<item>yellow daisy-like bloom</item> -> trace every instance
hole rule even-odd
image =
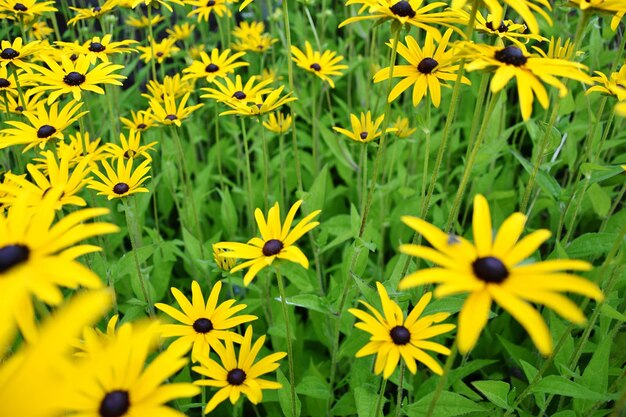
[[[616,103],[615,110],[616,114],[617,114],[621,116],[626,117],[626,102],[621,102],[617,104]],[[622,168],[624,168],[626,171],[626,165],[623,165]]]
[[[156,125],[156,123],[154,120],[151,109],[136,112],[131,109],[131,116],[132,120],[128,118],[120,117],[120,120],[129,131],[136,131],[143,132]]]
[[[198,22],[204,21],[208,22],[212,12],[218,15],[216,16],[222,17],[225,15],[230,17],[232,14],[228,6],[231,1],[225,0],[188,0],[187,3],[193,7],[192,11],[188,13],[189,18],[196,14]]]
[[[129,25],[139,29],[146,28],[151,25],[154,26],[164,21],[165,17],[159,14],[153,15],[151,20],[146,16],[142,16],[138,18],[136,17],[128,17],[125,22]]]
[[[359,4],[363,4],[361,11],[367,8],[369,11],[369,15],[351,17],[340,23],[339,28],[351,23],[369,19],[374,19],[393,20],[398,22],[403,25],[408,24],[421,29],[429,33],[438,41],[441,37],[439,30],[435,25],[441,25],[450,26],[451,23],[460,23],[462,22],[456,13],[448,11],[431,13],[430,12],[436,9],[449,6],[444,2],[438,1],[424,5],[424,0],[348,0],[345,5]]]
[[[163,102],[165,96],[171,96],[177,99],[188,93],[193,93],[195,90],[195,79],[187,80],[183,80],[182,75],[178,73],[172,76],[166,75],[161,83],[156,80],[151,80],[147,83],[146,87],[149,93],[141,95],[149,100],[154,99]]]
[[[55,1],[47,1],[37,2],[37,0],[0,0],[0,13],[7,13],[10,19],[20,19],[23,16],[31,17],[40,16],[47,12],[55,12],[58,10],[54,6]]]
[[[24,44],[21,37],[18,37],[12,42],[3,39],[0,43],[0,67],[5,67],[10,64],[16,67],[21,68],[29,72],[32,65],[29,61],[30,60],[30,56],[36,54],[41,51],[40,41],[34,41]]]
[[[292,122],[292,118],[290,114],[285,115],[281,112],[274,113],[269,113],[268,120],[263,122],[263,126],[270,131],[275,133],[280,134],[286,133],[290,129]]]
[[[178,41],[182,41],[190,37],[197,26],[192,24],[185,23],[181,25],[174,25],[171,29],[169,28],[166,29],[166,32],[171,39]]]
[[[409,119],[405,117],[399,116],[391,127],[396,129],[395,135],[400,138],[406,138],[410,136],[417,131],[417,128],[411,128],[409,124]]]
[[[214,84],[216,88],[201,88],[209,94],[200,95],[203,98],[211,98],[221,102],[230,102],[242,104],[255,103],[257,95],[264,95],[273,90],[269,86],[273,80],[264,80],[255,85],[257,77],[251,76],[244,86],[240,75],[237,75],[234,83],[230,78],[224,78],[225,85],[215,79]]]
[[[49,68],[34,66],[34,70],[40,74],[27,75],[27,79],[40,84],[36,87],[32,88],[33,92],[50,91],[47,102],[49,104],[54,103],[62,94],[72,94],[75,101],[81,101],[83,91],[91,91],[100,94],[104,94],[104,89],[98,84],[109,84],[121,86],[126,76],[113,73],[124,68],[123,66],[104,62],[90,69],[90,57],[86,55],[81,55],[73,63],[68,57],[63,57],[61,65],[46,57],[42,58]]]
[[[577,260],[551,260],[533,263],[523,262],[552,234],[546,229],[538,230],[518,241],[526,221],[526,215],[515,213],[506,219],[494,239],[488,202],[482,195],[476,195],[474,200],[473,225],[474,245],[461,237],[449,235],[421,219],[407,216],[402,218],[403,222],[420,234],[431,244],[432,248],[410,244],[400,246],[400,252],[425,259],[435,264],[435,267],[421,270],[404,277],[398,286],[403,289],[434,283],[440,284],[435,291],[435,297],[441,297],[470,292],[459,314],[458,345],[461,352],[466,353],[473,348],[488,319],[491,304],[493,300],[515,318],[527,331],[540,352],[544,355],[552,353],[552,342],[550,333],[540,314],[529,303],[543,304],[571,322],[581,324],[585,322],[584,314],[574,303],[558,292],[569,291],[602,301],[603,294],[596,284],[580,277],[560,271],[567,270],[589,270],[592,266],[588,262]]]
[[[534,13],[541,15],[551,26],[552,21],[548,13],[542,8],[545,8],[550,11],[552,10],[549,0],[503,0],[506,5],[516,11],[522,18],[532,33],[539,34],[539,26]],[[483,0],[483,3],[487,6],[492,17],[493,27],[500,26],[504,16],[504,9],[500,3],[501,0]],[[469,0],[452,0],[451,8],[458,9],[465,7]]]
[[[521,112],[523,119],[528,120],[532,114],[534,97],[536,97],[543,108],[547,110],[549,103],[549,97],[542,81],[559,89],[559,96],[563,97],[568,94],[568,89],[557,77],[568,78],[588,84],[592,84],[591,77],[583,71],[588,68],[578,63],[556,58],[546,58],[535,54],[531,54],[521,45],[503,47],[462,42],[458,49],[472,61],[466,65],[466,69],[470,71],[486,69],[495,71],[491,84],[491,91],[494,93],[501,90],[512,78],[516,78]]]
[[[222,257],[244,259],[248,260],[231,269],[231,274],[246,268],[250,268],[244,277],[244,285],[248,286],[260,270],[272,264],[276,259],[289,261],[297,263],[308,269],[309,261],[302,251],[295,245],[296,241],[306,233],[319,225],[317,221],[312,221],[322,210],[315,210],[303,219],[291,231],[291,226],[296,213],[303,201],[299,200],[290,209],[284,222],[281,226],[279,203],[277,203],[268,211],[267,222],[261,210],[257,208],[254,215],[262,238],[254,237],[246,243],[230,242],[221,242],[213,246],[219,249],[225,249],[229,251],[222,253]]]
[[[138,46],[137,48],[141,53],[140,57],[146,64],[150,63],[153,59],[161,65],[167,58],[169,58],[181,50],[175,44],[176,40],[169,38],[165,38],[159,42],[156,42],[149,40],[152,44],[151,46]]]
[[[67,214],[55,224],[55,207],[60,195],[60,190],[52,190],[40,204],[34,207],[28,207],[28,196],[24,194],[4,213],[0,213],[0,290],[2,294],[13,293],[16,300],[15,309],[7,319],[16,321],[27,339],[31,340],[35,333],[34,312],[31,295],[47,304],[55,306],[63,303],[64,297],[59,287],[75,288],[82,286],[89,288],[100,288],[102,283],[99,277],[89,269],[75,260],[78,256],[101,250],[98,246],[77,244],[81,241],[91,237],[117,232],[119,228],[112,224],[99,222],[87,223],[86,221],[109,213],[108,208],[86,209]]]
[[[334,130],[346,136],[355,141],[363,143],[372,141],[382,135],[382,131],[379,129],[384,119],[384,115],[379,116],[375,121],[373,121],[370,110],[366,113],[361,112],[360,118],[354,114],[350,114],[352,129],[351,131],[340,127],[333,127]],[[387,133],[396,131],[396,128],[388,128],[386,131]]]
[[[246,62],[237,62],[237,59],[246,54],[243,52],[238,52],[230,55],[231,50],[227,49],[220,53],[219,49],[215,48],[211,51],[210,57],[207,53],[201,52],[201,61],[195,61],[187,68],[183,69],[183,73],[186,73],[182,80],[190,79],[205,78],[208,83],[214,82],[218,78],[225,78],[237,68],[250,65]]]
[[[622,0],[569,0],[568,4],[579,8],[584,11],[591,10],[589,11],[603,12],[607,12],[615,15],[611,22],[611,29],[615,31],[620,21],[626,14],[626,3]]]
[[[220,113],[220,116],[224,115],[233,114],[248,116],[258,116],[275,110],[287,103],[297,100],[295,97],[290,97],[291,92],[284,96],[280,96],[284,88],[283,86],[280,87],[272,91],[264,98],[259,94],[256,95],[256,99],[254,104],[237,103],[229,101],[223,102],[233,109]]]
[[[270,34],[264,33],[265,27],[263,22],[249,22],[242,21],[239,25],[235,27],[232,33],[236,40],[233,44],[233,49],[240,51],[263,52],[268,51],[272,44],[279,40],[272,38]]]
[[[78,112],[82,104],[72,101],[63,107],[59,113],[59,102],[52,104],[48,110],[43,102],[38,103],[35,111],[24,111],[23,115],[28,119],[29,123],[14,121],[5,121],[13,128],[6,128],[0,131],[0,135],[5,133],[5,137],[0,137],[0,149],[10,146],[17,145],[26,145],[22,152],[24,152],[38,145],[42,150],[50,139],[64,139],[63,130],[65,129],[85,114],[88,111]]]
[[[504,46],[503,40],[507,40],[516,44],[527,44],[530,40],[541,41],[547,41],[548,39],[540,35],[527,32],[527,25],[516,23],[512,20],[501,20],[499,24],[495,24],[495,19],[489,14],[486,19],[478,9],[476,12],[475,29],[480,32],[485,33],[497,38],[497,45]],[[464,10],[459,10],[460,16],[461,14],[467,23],[469,23],[470,13]]]
[[[222,285],[219,281],[214,285],[205,305],[204,298],[199,284],[194,280],[191,285],[192,295],[192,301],[185,297],[183,293],[176,288],[172,287],[171,292],[181,308],[182,312],[169,305],[157,302],[154,306],[182,324],[165,324],[161,326],[162,336],[166,338],[173,337],[179,337],[170,345],[171,349],[181,350],[186,353],[192,348],[192,361],[196,362],[209,356],[211,348],[221,347],[219,340],[225,340],[228,334],[237,343],[241,343],[243,338],[230,330],[244,323],[255,320],[259,317],[252,315],[246,315],[234,316],[248,306],[244,304],[234,305],[236,300],[232,299],[225,301],[218,305],[218,300]]]
[[[77,14],[66,23],[69,25],[73,25],[82,20],[93,19],[99,18],[113,11],[118,5],[118,0],[106,0],[101,4],[95,5],[97,6],[87,8],[69,7],[72,10]]]
[[[220,359],[221,364],[207,357],[200,358],[201,366],[195,366],[191,368],[196,372],[209,378],[194,381],[195,384],[220,388],[207,404],[204,413],[208,414],[218,405],[227,399],[234,405],[243,393],[254,405],[262,402],[262,389],[279,389],[283,386],[277,382],[260,379],[262,375],[272,372],[280,366],[277,362],[286,356],[286,352],[277,352],[269,355],[256,362],[256,358],[265,341],[265,336],[261,336],[252,346],[252,327],[248,326],[245,333],[237,357],[231,336],[226,337],[224,347],[220,344],[214,348]]]
[[[83,327],[97,321],[109,309],[113,299],[109,290],[83,292],[75,296],[45,320],[38,330],[37,338],[29,343],[23,343],[12,356],[3,358],[0,368],[0,399],[3,415],[8,416],[33,417],[47,417],[65,415],[65,401],[73,382],[67,370],[75,363],[71,357],[72,342],[80,333]],[[3,354],[10,350],[10,337],[13,333],[13,321],[3,320],[0,324],[0,350]],[[3,301],[0,305],[0,314],[5,318],[9,316],[17,299],[10,293],[3,292]],[[32,392],[39,392],[38,401],[32,401]]]
[[[74,53],[78,55],[87,55],[89,58],[90,64],[94,65],[98,59],[99,60],[106,63],[110,62],[109,55],[124,53],[136,52],[138,50],[129,46],[138,43],[134,40],[124,40],[117,42],[112,42],[112,34],[108,34],[102,37],[96,36],[82,45],[76,42],[73,43],[57,41],[56,44],[69,49]]]
[[[44,93],[40,93],[34,94],[30,89],[23,92],[23,95],[25,103],[21,101],[18,94],[14,95],[9,94],[0,101],[0,111],[7,113],[12,113],[22,115],[26,111],[35,111]],[[12,83],[14,81],[11,76],[8,80]]]
[[[575,56],[577,57],[585,54],[581,51],[574,51],[574,46],[572,42],[568,37],[565,41],[560,37],[557,38],[551,37],[548,43],[548,50],[546,51],[534,45],[532,47],[538,54],[546,58],[552,58],[568,60],[572,60]]]
[[[240,5],[239,10],[240,12],[246,7],[254,1],[252,0],[244,0],[242,4]]]
[[[398,54],[409,61],[410,65],[400,65],[394,66],[393,77],[399,77],[403,78],[391,91],[388,97],[390,103],[409,87],[413,85],[412,103],[416,107],[425,95],[429,95],[434,106],[438,108],[441,101],[441,86],[449,87],[444,81],[456,81],[459,65],[454,64],[459,60],[452,49],[446,51],[452,30],[448,29],[436,48],[431,34],[427,33],[423,50],[411,35],[405,37],[406,45],[399,42],[397,49]],[[377,72],[374,76],[374,83],[389,79],[390,67],[386,67]],[[463,76],[461,81],[465,84],[470,84],[470,80]],[[391,49],[393,46],[393,39],[387,44]]]
[[[6,175],[16,187],[4,188],[11,196],[0,198],[0,202],[11,204],[19,199],[22,194],[26,194],[28,198],[28,205],[35,206],[41,203],[47,194],[54,190],[59,190],[57,203],[54,207],[59,210],[66,205],[86,206],[85,200],[77,195],[90,179],[89,175],[91,170],[89,156],[85,158],[70,172],[70,162],[73,155],[64,155],[58,160],[52,151],[46,151],[42,153],[45,159],[45,165],[41,168],[29,163],[27,169],[34,183],[21,176],[8,173]]]
[[[223,253],[227,252],[226,250],[218,248],[214,245],[212,245],[214,259],[218,268],[222,270],[227,272],[231,270],[235,266],[237,259],[235,258],[228,258],[223,256]]]
[[[154,150],[154,146],[159,142],[155,141],[145,145],[141,145],[141,132],[137,130],[131,130],[128,135],[128,139],[123,133],[120,133],[120,139],[121,145],[111,143],[107,144],[109,146],[104,150],[110,156],[114,158],[133,159],[133,158],[142,157],[148,160],[152,159],[148,151]]]
[[[186,105],[191,93],[187,93],[181,100],[178,106],[174,97],[165,95],[162,103],[155,99],[150,99],[150,108],[153,112],[152,117],[154,121],[164,125],[174,125],[178,127],[182,126],[182,120],[186,119],[193,112],[205,104],[201,103],[187,107]]]
[[[147,175],[151,169],[150,165],[151,161],[147,159],[142,162],[134,171],[133,166],[134,159],[128,159],[126,163],[123,158],[119,158],[117,162],[117,170],[116,172],[106,160],[102,160],[101,163],[105,171],[104,173],[98,170],[92,172],[99,177],[102,182],[93,180],[89,183],[88,188],[99,191],[98,195],[106,195],[108,200],[125,197],[135,193],[150,191],[141,185],[151,177]]]
[[[148,356],[158,346],[159,336],[159,323],[126,323],[113,335],[104,335],[93,341],[85,356],[79,359],[78,363],[70,374],[73,381],[73,389],[64,399],[66,409],[73,415],[84,417],[112,417],[135,416],[172,417],[185,417],[185,414],[166,406],[167,401],[194,396],[201,391],[191,383],[175,383],[167,381],[188,362],[182,351],[170,349],[160,353],[147,365]]]
[[[153,7],[153,3],[157,3],[160,5],[162,5],[166,8],[171,12],[173,11],[172,7],[170,6],[169,2],[183,6],[184,2],[180,0],[134,0],[131,6],[133,9],[141,5],[143,5],[149,7]]]
[[[405,319],[403,312],[395,302],[390,299],[385,288],[380,282],[376,282],[378,293],[381,301],[383,315],[366,301],[360,301],[372,314],[354,308],[347,310],[353,315],[362,321],[355,324],[356,327],[371,334],[370,341],[355,354],[357,358],[377,354],[374,371],[377,375],[383,373],[383,378],[387,379],[393,374],[401,357],[412,375],[417,372],[416,360],[424,364],[435,373],[439,375],[443,374],[443,370],[439,363],[423,350],[432,351],[446,355],[450,354],[451,350],[440,344],[427,340],[431,338],[453,330],[456,326],[452,324],[432,325],[447,319],[451,314],[443,312],[419,318],[432,298],[432,292],[425,293]]]
[[[28,25],[28,32],[31,38],[38,40],[43,40],[49,37],[53,32],[54,34],[54,29],[48,26],[44,20],[39,22],[34,22]]]
[[[612,73],[609,78],[603,73],[599,71],[593,71],[597,76],[592,78],[597,84],[589,88],[586,92],[587,95],[593,92],[597,92],[615,97],[620,101],[626,100],[626,65],[622,65],[619,71]]]
[[[332,89],[336,86],[330,76],[333,75],[342,75],[341,70],[347,69],[348,65],[341,65],[338,63],[344,59],[342,55],[337,56],[335,51],[325,51],[322,53],[318,51],[313,51],[310,43],[306,40],[305,45],[306,54],[294,46],[291,47],[292,59],[299,67],[311,72],[329,84]]]
[[[0,67],[0,95],[2,96],[2,100],[0,102],[4,102],[4,93],[13,96],[17,97],[19,95],[15,78],[17,76],[18,81],[21,87],[23,88],[29,84],[25,77],[25,73],[23,70],[17,69],[14,73],[10,73],[7,67],[4,67]]]
[[[93,169],[97,167],[97,161],[99,161],[107,158],[105,146],[100,144],[101,138],[91,139],[89,132],[77,132],[77,133],[69,135],[69,143],[61,142],[57,142],[57,155],[62,158],[66,157],[70,158],[70,162],[69,166],[72,167],[76,165],[86,158],[90,159],[88,163],[91,167]]]

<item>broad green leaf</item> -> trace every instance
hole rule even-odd
[[[520,360],[521,367],[527,379],[528,383],[531,383],[537,375],[538,371],[534,366],[523,360]],[[541,393],[534,393],[533,395],[538,406],[543,409],[545,402],[545,394]]]
[[[436,404],[432,417],[453,417],[475,412],[486,412],[485,408],[463,396],[453,392],[443,391]],[[418,417],[425,416],[429,409],[434,393],[430,393],[412,404],[404,406],[403,408],[407,415],[411,417]]]
[[[511,408],[508,402],[508,394],[511,386],[506,382],[498,381],[485,380],[483,381],[475,381],[471,384],[477,389],[491,402],[500,408],[509,409]]]
[[[293,305],[305,308],[310,310],[314,310],[326,314],[332,314],[331,310],[326,299],[314,294],[301,294],[290,297],[287,297],[287,304]]]
[[[316,375],[305,375],[302,379],[296,388],[296,392],[302,395],[320,399],[329,399],[331,395],[330,389],[327,382],[318,376]]]
[[[279,368],[276,372],[277,376],[277,380],[282,386],[282,388],[278,390],[278,397],[281,409],[282,409],[284,416],[294,416],[292,403],[291,398],[290,386],[289,380],[283,373]],[[296,393],[296,404],[295,417],[299,417],[301,414],[301,402]]]
[[[548,174],[540,168],[537,173],[536,180],[539,185],[543,190],[554,198],[558,199],[562,192],[561,188],[559,184],[554,177]],[[514,150],[509,150],[522,165],[526,171],[530,174],[534,169],[533,165],[520,154]]]
[[[593,183],[587,190],[587,196],[591,202],[593,208],[596,213],[601,217],[606,217],[610,209],[612,204],[611,199],[603,188],[598,185],[597,183]]]
[[[608,388],[609,376],[609,357],[611,350],[612,340],[608,337],[602,337],[596,348],[579,381],[581,385],[593,391],[602,392],[606,392]],[[594,405],[594,401],[574,399],[574,410],[582,414],[586,414],[586,411]]]
[[[371,417],[375,414],[376,404],[378,397],[378,393],[372,391],[372,389],[366,386],[362,387],[359,387],[354,390],[354,397],[358,415],[358,417]],[[384,399],[380,407],[384,407]]]
[[[540,392],[588,400],[595,401],[605,401],[614,398],[615,394],[600,393],[589,389],[575,382],[569,380],[561,376],[551,375],[540,380],[533,388],[533,392]]]
[[[616,238],[614,234],[608,233],[586,233],[575,239],[566,249],[569,256],[574,259],[579,258],[587,259],[599,256],[608,252],[615,241]]]

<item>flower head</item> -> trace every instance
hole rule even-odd
[[[94,65],[98,60],[102,62],[109,62],[109,56],[115,54],[135,52],[138,50],[130,46],[138,42],[134,40],[125,40],[114,42],[110,33],[102,37],[96,36],[89,40],[83,44],[57,41],[56,44],[60,45],[67,48],[74,53],[80,55],[87,55],[91,64]]]
[[[119,158],[130,159],[140,157],[150,160],[152,159],[148,151],[154,150],[154,146],[158,143],[155,141],[141,146],[141,132],[137,130],[131,130],[128,135],[128,139],[124,133],[120,133],[120,139],[121,145],[109,143],[106,152],[114,158]]]
[[[208,82],[213,82],[219,78],[225,78],[237,68],[250,65],[246,62],[236,60],[246,54],[243,52],[238,52],[230,55],[231,50],[227,49],[222,52],[215,48],[211,52],[210,57],[206,52],[201,52],[201,61],[195,61],[187,68],[182,71],[187,74],[183,78],[183,80],[189,79],[204,78]]]
[[[504,0],[507,6],[516,11],[523,19],[532,33],[539,34],[539,26],[534,13],[541,15],[549,24],[553,24],[549,15],[542,7],[548,10],[552,10],[549,0]],[[500,3],[500,0],[483,0],[489,10],[493,27],[497,27],[502,23],[504,15],[504,9]],[[469,0],[452,0],[451,8],[456,9],[464,8]]]
[[[343,60],[343,56],[337,56],[335,52],[326,50],[322,53],[318,51],[313,51],[310,43],[306,40],[305,45],[305,53],[295,46],[291,46],[292,59],[299,67],[314,74],[329,84],[331,88],[335,87],[333,80],[329,77],[332,75],[341,75],[341,70],[347,69],[349,66],[338,64]]]
[[[236,114],[246,116],[258,116],[275,110],[287,103],[298,99],[290,96],[291,93],[281,97],[280,95],[285,87],[282,86],[277,89],[270,90],[269,94],[264,98],[261,94],[257,94],[254,104],[249,104],[229,101],[223,102],[233,109],[220,113],[220,115]]]
[[[119,158],[117,162],[117,170],[113,169],[106,160],[100,161],[105,171],[95,170],[92,172],[100,178],[101,182],[93,180],[89,183],[88,188],[99,191],[98,195],[106,195],[108,200],[125,197],[132,194],[142,192],[149,192],[149,190],[141,185],[151,177],[146,175],[149,173],[151,160],[147,159],[142,162],[137,168],[133,170],[134,159],[128,159],[126,162],[124,158]]]
[[[187,15],[190,17],[196,14],[198,22],[204,21],[208,22],[211,15],[213,13],[220,17],[226,15],[230,17],[232,14],[228,6],[229,0],[188,0],[186,3],[194,7]]]
[[[450,331],[457,326],[450,324],[432,325],[441,322],[449,317],[449,313],[441,313],[420,317],[432,297],[432,292],[425,293],[405,319],[404,314],[398,305],[390,299],[385,288],[380,282],[376,282],[377,288],[382,306],[382,314],[368,303],[360,301],[372,314],[354,308],[347,310],[361,321],[354,326],[371,334],[370,341],[355,354],[357,358],[377,354],[374,371],[377,375],[383,373],[383,378],[388,379],[396,368],[401,357],[411,373],[415,374],[417,370],[416,361],[421,362],[439,376],[443,373],[442,366],[423,350],[429,350],[446,355],[450,355],[450,350],[443,345],[427,340],[431,338]]]
[[[272,91],[272,88],[268,87],[272,82],[272,80],[263,80],[254,85],[258,78],[252,75],[244,85],[240,75],[237,75],[234,83],[230,78],[224,78],[224,84],[217,80],[213,81],[216,88],[201,88],[209,94],[200,95],[203,98],[211,98],[221,102],[229,102],[241,104],[255,103],[257,95],[264,95]]]
[[[440,297],[469,292],[459,316],[458,343],[459,349],[463,354],[472,349],[487,321],[492,300],[513,316],[526,330],[541,353],[547,356],[553,350],[550,333],[540,314],[528,302],[544,304],[566,319],[579,324],[585,321],[584,315],[576,305],[558,292],[569,291],[600,300],[604,297],[597,285],[578,276],[560,271],[567,270],[590,270],[591,264],[577,260],[551,260],[533,263],[523,262],[550,236],[550,232],[544,229],[538,230],[518,241],[525,225],[526,215],[515,213],[506,219],[493,240],[490,211],[487,201],[481,194],[474,198],[473,227],[474,245],[459,236],[449,235],[421,219],[407,216],[402,218],[403,222],[420,234],[431,244],[432,248],[411,244],[399,246],[402,253],[422,258],[434,263],[435,267],[421,270],[404,277],[398,286],[403,289],[434,283],[440,284],[433,294]]]
[[[264,33],[265,27],[264,22],[252,22],[250,23],[243,21],[238,26],[233,29],[232,33],[236,40],[233,44],[233,49],[240,51],[263,52],[267,51],[271,46],[274,43],[278,41],[278,39],[272,38],[269,33]]]
[[[277,203],[268,211],[267,222],[261,210],[257,208],[255,212],[256,221],[262,238],[254,237],[246,243],[228,242],[220,242],[214,246],[219,249],[227,249],[228,252],[221,253],[223,257],[237,258],[248,260],[231,269],[231,274],[245,268],[250,268],[244,277],[244,285],[248,285],[260,270],[272,264],[276,259],[296,262],[305,268],[309,266],[308,259],[294,243],[306,233],[320,224],[312,221],[322,210],[315,210],[303,219],[291,230],[291,226],[296,213],[303,200],[299,200],[291,208],[283,224],[281,225],[279,204]]]
[[[274,113],[270,113],[267,121],[263,122],[263,126],[270,131],[278,134],[282,134],[286,132],[290,129],[292,122],[292,117],[288,114],[286,115],[279,111]]]
[[[41,51],[41,41],[33,41],[25,44],[21,37],[17,37],[13,42],[6,40],[2,40],[0,43],[0,67],[6,67],[8,64],[25,70],[29,72],[32,65],[29,61],[29,57]]]
[[[364,143],[372,141],[383,134],[379,128],[384,119],[384,115],[379,116],[375,121],[373,121],[370,110],[366,113],[361,112],[360,118],[353,114],[350,115],[351,119],[352,131],[338,127],[333,127],[334,130],[346,136],[355,141]],[[388,128],[385,132],[395,132],[396,128]]]
[[[410,123],[408,118],[401,116],[399,116],[394,123],[392,128],[396,128],[395,135],[400,138],[406,138],[410,136],[417,131],[417,128],[411,128],[409,124]]]
[[[190,106],[186,106],[186,105],[191,93],[187,93],[180,101],[177,106],[177,104],[174,96],[165,95],[162,102],[159,100],[154,98],[150,99],[150,109],[153,111],[151,115],[154,121],[160,124],[167,125],[174,125],[178,127],[182,126],[182,121],[188,117],[193,112],[204,105],[204,103],[200,103]]]

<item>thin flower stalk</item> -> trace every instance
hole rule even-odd
[[[296,417],[296,406],[295,377],[293,351],[293,345],[291,333],[291,329],[287,307],[285,288],[282,275],[278,266],[275,267],[275,268],[281,301],[281,305],[285,324],[285,331],[287,342],[287,353],[289,368],[290,392],[290,399],[291,403],[292,417]]]
[[[254,224],[253,213],[255,208],[254,203],[252,183],[252,177],[250,161],[250,155],[249,148],[248,144],[247,131],[245,123],[245,118],[241,117],[241,125],[243,140],[245,156],[246,167],[247,189],[248,203],[249,223],[251,226]]]

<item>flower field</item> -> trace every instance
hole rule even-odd
[[[0,417],[186,417],[213,416],[626,417],[626,0],[321,0],[0,0],[0,381]]]

